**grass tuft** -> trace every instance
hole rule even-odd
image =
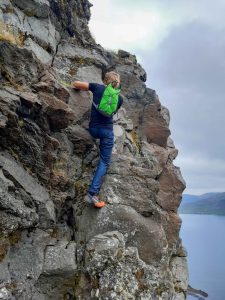
[[[4,41],[18,46],[23,46],[24,44],[25,36],[18,28],[14,28],[13,26],[9,24],[5,24],[5,23],[0,21],[0,41]]]

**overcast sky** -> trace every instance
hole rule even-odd
[[[178,157],[174,163],[180,168],[187,185],[185,193],[194,194],[200,194],[210,192],[225,192],[225,186],[225,55],[225,0],[137,0],[91,0],[92,6],[92,17],[90,23],[90,29],[97,42],[107,49],[123,49],[135,54],[147,73],[147,86],[156,90],[162,104],[169,109],[171,117],[170,127],[175,144],[179,151]]]

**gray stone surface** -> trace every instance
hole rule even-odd
[[[88,60],[86,61],[90,60],[91,61],[93,65],[105,66],[107,65],[107,61],[94,49],[87,49],[81,48],[71,44],[64,42],[62,42],[59,46],[58,50],[57,55],[58,58],[63,57],[75,59],[75,58],[79,59]]]
[[[16,244],[11,247],[9,253],[10,265],[9,269],[12,280],[17,278],[23,283],[27,282],[28,276],[33,282],[37,280],[40,275],[42,271],[44,256],[44,250],[50,239],[50,235],[46,232],[39,229],[37,229],[32,232],[27,231],[23,231],[21,236],[21,240]]]
[[[37,204],[38,206],[39,218],[40,226],[46,227],[55,222],[55,214],[54,205],[48,194],[47,190],[36,181],[29,173],[25,171],[23,167],[19,164],[7,153],[0,153],[0,166],[12,176],[17,183],[24,189],[26,193],[28,193]]]
[[[109,231],[102,234],[96,235],[88,242],[85,252],[85,264],[87,272],[93,281],[99,279],[97,286],[92,283],[92,289],[89,296],[84,297],[84,290],[81,280],[78,284],[80,287],[80,296],[86,299],[93,297],[100,297],[104,299],[108,297],[111,299],[165,299],[170,300],[172,294],[168,290],[168,284],[166,288],[165,278],[163,279],[155,275],[157,271],[160,272],[160,269],[155,268],[144,263],[139,257],[138,252],[136,247],[127,247],[125,242],[126,238],[118,231]],[[164,297],[160,298],[154,290],[154,285],[161,289]],[[140,288],[140,286],[144,287],[146,288]]]
[[[84,209],[82,214],[77,221],[80,229],[76,234],[77,243],[84,241],[88,241],[96,235],[109,231],[120,231],[126,238],[127,245],[137,247],[139,252],[140,258],[148,264],[156,265],[165,259],[167,246],[167,242],[163,228],[152,218],[146,218],[142,216],[129,206],[118,204],[114,205],[109,205],[102,209],[98,212],[88,207]],[[88,232],[85,228],[89,228]]]
[[[0,289],[0,299],[6,300],[10,300],[12,296],[10,292],[4,287]]]
[[[75,258],[76,256],[76,244],[73,242],[68,243],[67,241],[60,241],[54,245],[50,245],[46,247],[45,254],[44,263],[42,273],[49,276],[54,275],[73,275],[77,269]]]
[[[26,38],[25,44],[26,48],[34,53],[39,60],[44,64],[48,65],[52,65],[51,64],[53,57],[52,55],[51,55],[30,38],[28,38],[27,40]]]
[[[14,229],[14,230],[20,227],[28,228],[32,226],[37,224],[39,220],[39,217],[36,211],[34,203],[32,203],[32,199],[30,199],[29,195],[25,193],[21,193],[20,189],[16,188],[13,182],[5,177],[3,173],[2,169],[0,169],[0,209],[6,211],[11,215],[15,216],[17,220],[16,226],[14,220],[11,224],[11,218],[6,218],[6,223],[1,225],[3,226],[3,231],[9,232],[10,228]],[[29,203],[29,206],[25,205],[27,204]]]
[[[125,108],[123,107],[122,106],[113,118],[115,123],[119,125],[123,126],[123,129],[124,127],[126,131],[132,131],[134,128],[133,121],[127,117],[127,113]]]
[[[11,282],[11,278],[8,267],[9,261],[7,257],[1,262],[0,275],[0,288],[4,287],[5,285],[9,285]],[[0,298],[1,300],[1,295]]]
[[[7,43],[8,42],[1,41],[0,54],[2,58],[1,69],[7,75],[5,75],[11,82],[11,86],[14,85],[15,87],[19,87],[16,85],[22,85],[26,86],[37,81],[40,75],[44,68],[32,53],[28,50],[24,48],[20,47],[16,47],[15,45]],[[23,68],[20,66],[23,65]]]
[[[98,264],[100,268],[102,267],[104,268],[105,263],[104,259],[101,261],[98,256],[103,257],[105,256],[114,260],[115,258],[124,256],[125,248],[125,244],[123,236],[120,232],[114,231],[110,231],[112,232],[105,232],[104,234],[100,234],[96,236],[88,242],[85,251],[86,254],[85,259],[85,263],[88,268],[89,264],[94,262],[92,261],[95,260],[94,267],[94,271],[95,269],[95,265]],[[103,263],[103,266],[100,266],[101,263]]]
[[[18,6],[13,7],[15,14],[8,14],[5,23],[16,28],[25,35],[31,35],[32,39],[36,40],[38,44],[44,48],[50,47],[51,51],[54,52],[59,41],[60,35],[52,24],[50,19],[46,18],[42,19],[36,17],[35,14],[35,8],[32,13],[29,7],[27,13],[19,8]],[[20,3],[20,6],[26,6],[22,0],[22,2],[18,0],[18,3]],[[42,8],[43,9],[48,15],[48,11]],[[38,14],[38,8],[36,11]],[[30,3],[33,1],[29,1]]]
[[[171,260],[171,270],[173,275],[174,281],[178,289],[179,289],[185,292],[187,290],[188,284],[188,279],[189,281],[188,274],[187,261],[186,257],[176,257]]]
[[[94,66],[86,66],[84,67],[80,67],[75,75],[77,80],[89,82],[89,83],[93,82],[101,84],[103,84],[102,81],[102,71],[101,69]]]
[[[49,14],[50,10],[50,8],[49,1],[45,0],[29,0],[25,2],[18,0],[12,0],[12,2],[16,4],[21,10],[23,10],[26,15],[33,15],[40,18],[47,18]]]
[[[125,140],[126,137],[124,128],[122,126],[118,125],[114,125],[114,137],[115,145],[114,143],[113,153],[123,153],[123,149]]]

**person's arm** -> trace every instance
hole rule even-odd
[[[119,97],[118,109],[117,109],[118,111],[123,104],[123,98],[120,94]]]
[[[72,83],[71,82],[71,87],[77,89],[77,90],[81,90],[88,91],[89,89],[89,83],[87,82],[76,81]]]

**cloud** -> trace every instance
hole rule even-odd
[[[149,53],[142,52],[141,57],[146,68],[147,74],[152,74],[147,83],[158,91],[162,104],[169,108],[171,116],[171,126],[172,136],[180,153],[176,162],[181,168],[182,173],[187,183],[187,192],[196,193],[214,191],[225,191],[225,142],[224,135],[225,121],[224,117],[225,113],[225,104],[224,100],[225,90],[225,60],[224,56],[225,42],[225,30],[214,28],[211,25],[194,22],[173,29],[168,37],[160,44],[156,50]]]
[[[184,193],[197,194],[202,194],[206,192],[224,192],[225,182],[225,161],[217,159],[211,160],[205,160],[204,157],[194,155],[190,156],[179,156],[177,163],[178,165],[182,166],[181,169],[182,174],[186,181],[187,189]]]
[[[224,134],[224,117],[225,105],[224,101],[225,87],[225,61],[224,57],[225,41],[225,31],[218,31],[198,23],[191,23],[175,29],[165,41],[158,47],[157,51],[152,53],[151,57],[146,53],[142,53],[142,58],[144,63],[147,67],[147,73],[152,75],[148,83],[159,91],[161,102],[170,108],[171,115],[171,128],[182,148],[189,149],[190,152],[198,152],[202,153],[209,158],[217,157],[224,158],[225,148],[225,139],[222,138]]]
[[[158,92],[162,104],[169,108],[171,116],[171,126],[172,136],[179,151],[179,155],[175,163],[180,166],[183,175],[187,183],[187,192],[196,194],[213,191],[225,191],[224,181],[225,143],[224,133],[225,123],[225,104],[224,100],[225,90],[225,21],[224,17],[225,5],[224,0],[193,0],[187,1],[175,0],[171,1],[147,0],[132,1],[128,0],[108,0],[100,1],[91,1],[96,5],[93,9],[92,22],[92,27],[97,35],[97,41],[108,48],[121,48],[136,54],[147,72],[148,79],[147,84]]]
[[[150,40],[151,45],[157,44],[159,40],[159,35],[162,39],[165,29],[165,22],[162,15],[159,12],[151,10],[143,11],[144,10],[127,9],[127,7],[120,5],[120,9],[115,9],[117,6],[110,1],[106,1],[101,8],[98,7],[99,3],[94,3],[95,5],[92,9],[92,17],[90,23],[91,31],[98,43],[99,42],[105,47],[114,50],[123,48],[131,51],[138,47],[145,49],[147,48]]]
[[[92,15],[90,23],[91,30],[98,43],[107,48],[112,49],[117,49],[122,48],[132,52],[143,49],[151,49],[156,47],[171,31],[175,27],[187,23],[198,21],[209,24],[210,22],[219,28],[224,21],[224,16],[225,4],[223,0],[217,0],[212,2],[211,0],[191,0],[187,1],[177,0],[170,1],[148,0],[141,0],[137,1],[131,0],[103,0],[105,1],[92,0],[93,6],[91,9]]]

